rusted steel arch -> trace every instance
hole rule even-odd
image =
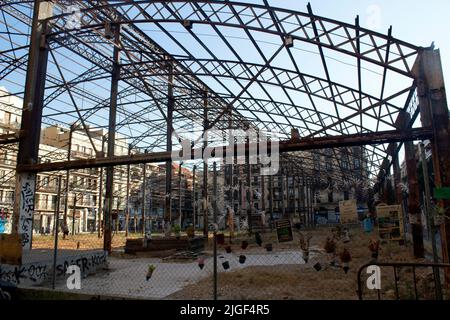
[[[176,0],[164,1],[142,0],[135,1],[119,0],[115,2],[85,8],[81,10],[82,17],[89,19],[84,21],[81,29],[103,28],[103,24],[95,23],[89,14],[98,10],[115,8],[129,14],[129,20],[113,21],[114,23],[125,24],[156,23],[173,22],[182,23],[187,20],[192,23],[227,26],[268,33],[282,37],[291,36],[294,40],[298,40],[346,54],[380,66],[408,77],[413,78],[411,71],[412,65],[408,63],[407,58],[415,57],[422,48],[398,39],[351,24],[307,13],[266,5],[231,1],[205,0],[196,1]],[[359,42],[366,37],[369,42],[365,43],[371,49],[364,51],[358,52],[356,44],[358,40],[356,35],[359,31]],[[69,13],[49,17],[48,21],[57,24],[63,24]],[[398,51],[394,57],[390,56],[386,60],[382,53],[389,46],[394,46]],[[320,32],[318,36],[313,35],[313,25],[320,25]],[[153,9],[152,19],[144,18],[149,9]],[[202,12],[210,13],[205,20]],[[392,65],[401,62],[402,67]],[[239,19],[245,15],[245,22]],[[76,32],[67,28],[66,32]],[[53,34],[65,32],[60,30]],[[370,57],[374,53],[376,57]]]

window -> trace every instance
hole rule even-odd
[[[4,123],[6,124],[10,124],[11,120],[11,113],[6,111],[5,110],[5,114]]]

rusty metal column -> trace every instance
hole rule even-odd
[[[197,203],[196,190],[196,165],[194,165],[193,168],[193,187],[192,206],[192,218],[194,230],[194,234],[195,234],[196,224],[196,207]]]
[[[104,218],[103,211],[103,174],[104,170],[102,166],[100,169],[99,186],[99,194],[98,215],[98,238],[101,238],[102,234],[102,227],[104,226],[103,221],[103,216]],[[105,146],[106,138],[105,136],[102,136],[102,145],[101,156],[103,157],[105,156],[104,151]]]
[[[403,201],[403,194],[400,186],[401,180],[401,170],[399,160],[399,154],[396,152],[394,152],[393,159],[394,182],[394,186],[397,204],[398,204],[402,205]],[[398,143],[395,143],[395,151],[397,148]]]
[[[450,146],[449,123],[449,112],[446,97],[446,93],[441,61],[440,51],[430,48],[423,51],[419,56],[413,69],[413,73],[417,81],[420,112],[422,125],[433,129],[434,137],[432,140],[432,155],[435,184],[437,188],[444,187],[450,187]],[[450,259],[450,199],[438,201],[439,207],[446,209],[445,214],[446,218],[441,227],[441,232],[442,254],[444,262],[448,263]],[[445,270],[446,283],[450,283],[450,271],[447,267]]]
[[[182,211],[181,207],[182,203],[182,164],[184,163],[180,162],[179,165],[178,178],[179,194],[179,199],[178,206],[179,206],[178,210],[179,218],[178,216],[180,228],[182,224]]]
[[[412,232],[414,256],[421,259],[424,255],[423,233],[421,221],[421,215],[419,195],[419,190],[417,172],[416,154],[414,144],[411,140],[405,143],[405,160],[407,169],[408,183],[408,210]]]
[[[141,231],[143,236],[145,236],[146,228],[146,199],[147,179],[147,165],[145,162],[143,165],[143,176],[142,191],[142,195],[141,214]],[[145,153],[147,153],[147,150],[145,150]]]
[[[125,237],[129,236],[128,235],[129,229],[129,223],[130,211],[129,204],[130,184],[130,170],[131,168],[129,163],[127,166],[127,180],[126,197],[125,202],[126,200],[126,205],[125,230]],[[131,154],[132,146],[130,143],[128,150],[128,155],[130,156]]]
[[[207,240],[208,238],[208,164],[206,159],[203,159],[203,233]],[[203,109],[204,115],[203,132],[204,136],[203,147],[203,152],[207,148],[208,142],[207,131],[209,126],[208,111],[208,96],[207,91],[204,91],[203,96]]]
[[[285,196],[285,188],[283,172],[285,170],[281,170],[281,172],[279,176],[278,177],[278,185],[281,185],[280,192],[280,197],[281,215],[282,219],[285,219],[285,200],[284,202]]]
[[[70,174],[70,170],[66,171],[65,179],[66,183],[65,188],[64,211],[63,216],[63,221],[64,231],[67,227],[67,218],[69,198],[69,186]],[[68,152],[67,159],[69,162],[71,158],[72,138],[73,132],[75,128],[75,124],[71,124],[69,132],[68,147]],[[67,238],[66,237],[66,233],[64,232],[63,233],[63,239]]]
[[[111,83],[110,99],[109,116],[108,137],[107,154],[110,159],[115,156],[115,141],[116,121],[117,107],[118,85],[120,74],[120,51],[119,47],[120,39],[120,25],[111,25],[111,31],[114,32],[114,41],[115,43],[113,51],[113,65]],[[105,204],[104,217],[104,250],[111,254],[112,226],[112,221],[111,219],[113,203],[114,181],[114,166],[110,166],[106,168]]]
[[[249,232],[253,231],[252,230],[252,223],[253,203],[252,185],[251,176],[251,169],[250,160],[248,155],[246,155],[246,169],[247,167],[246,174],[246,180],[247,184],[246,197],[247,203],[246,201],[247,211],[247,217]]]
[[[261,209],[264,213],[266,210],[266,193],[265,180],[265,176],[260,174],[260,179],[261,197]]]
[[[168,94],[167,117],[167,151],[170,152],[172,151],[173,119],[174,103],[173,80],[173,66],[170,64],[168,64]],[[166,161],[166,176],[165,199],[165,215],[164,219],[166,223],[172,220],[172,161]]]
[[[213,199],[212,203],[213,207],[213,215],[214,223],[217,223],[218,219],[218,212],[217,199],[218,195],[217,191],[217,163],[215,160],[213,163]]]
[[[19,147],[17,161],[17,165],[36,164],[38,160],[42,115],[48,56],[49,51],[46,34],[48,25],[40,20],[46,18],[52,15],[52,3],[39,0],[35,0],[28,62],[23,105],[21,129],[23,133],[19,140]],[[34,173],[22,172],[16,174],[16,181],[14,209],[12,219],[12,233],[20,235],[23,249],[31,249],[32,245],[32,232],[37,174]]]

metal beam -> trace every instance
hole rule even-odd
[[[115,45],[113,51],[113,65],[111,83],[110,99],[109,118],[108,139],[107,152],[108,158],[114,157],[115,151],[115,140],[116,124],[118,88],[120,73],[120,54],[119,47]],[[114,167],[109,165],[106,169],[105,205],[104,218],[104,250],[111,253],[112,229],[111,218],[113,203],[114,181]],[[114,33],[114,37],[115,44],[120,43],[120,26],[114,24],[111,28]]]
[[[430,139],[433,135],[431,130],[426,128],[414,128],[409,130],[401,131],[394,130],[342,136],[331,136],[303,139],[297,141],[289,140],[279,142],[279,153],[322,149],[331,148],[337,148],[354,146],[386,144],[393,142],[400,142],[422,140]],[[100,167],[145,163],[156,163],[169,161],[172,157],[172,153],[166,151],[162,152],[157,152],[127,156],[117,156],[110,158],[84,159],[61,162],[34,164],[22,164],[17,167],[19,172],[42,172]],[[199,159],[199,154],[202,154],[202,150],[190,149],[190,160]],[[223,153],[226,154],[228,146],[221,146]],[[243,148],[248,152],[250,146],[246,143]],[[268,153],[271,149],[271,145],[268,145]],[[214,158],[215,153],[213,150],[211,153]]]

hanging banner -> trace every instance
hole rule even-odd
[[[352,199],[354,200],[348,200],[340,201],[339,204],[340,216],[340,220],[341,224],[346,224],[359,222],[358,221],[357,205],[356,200]]]

